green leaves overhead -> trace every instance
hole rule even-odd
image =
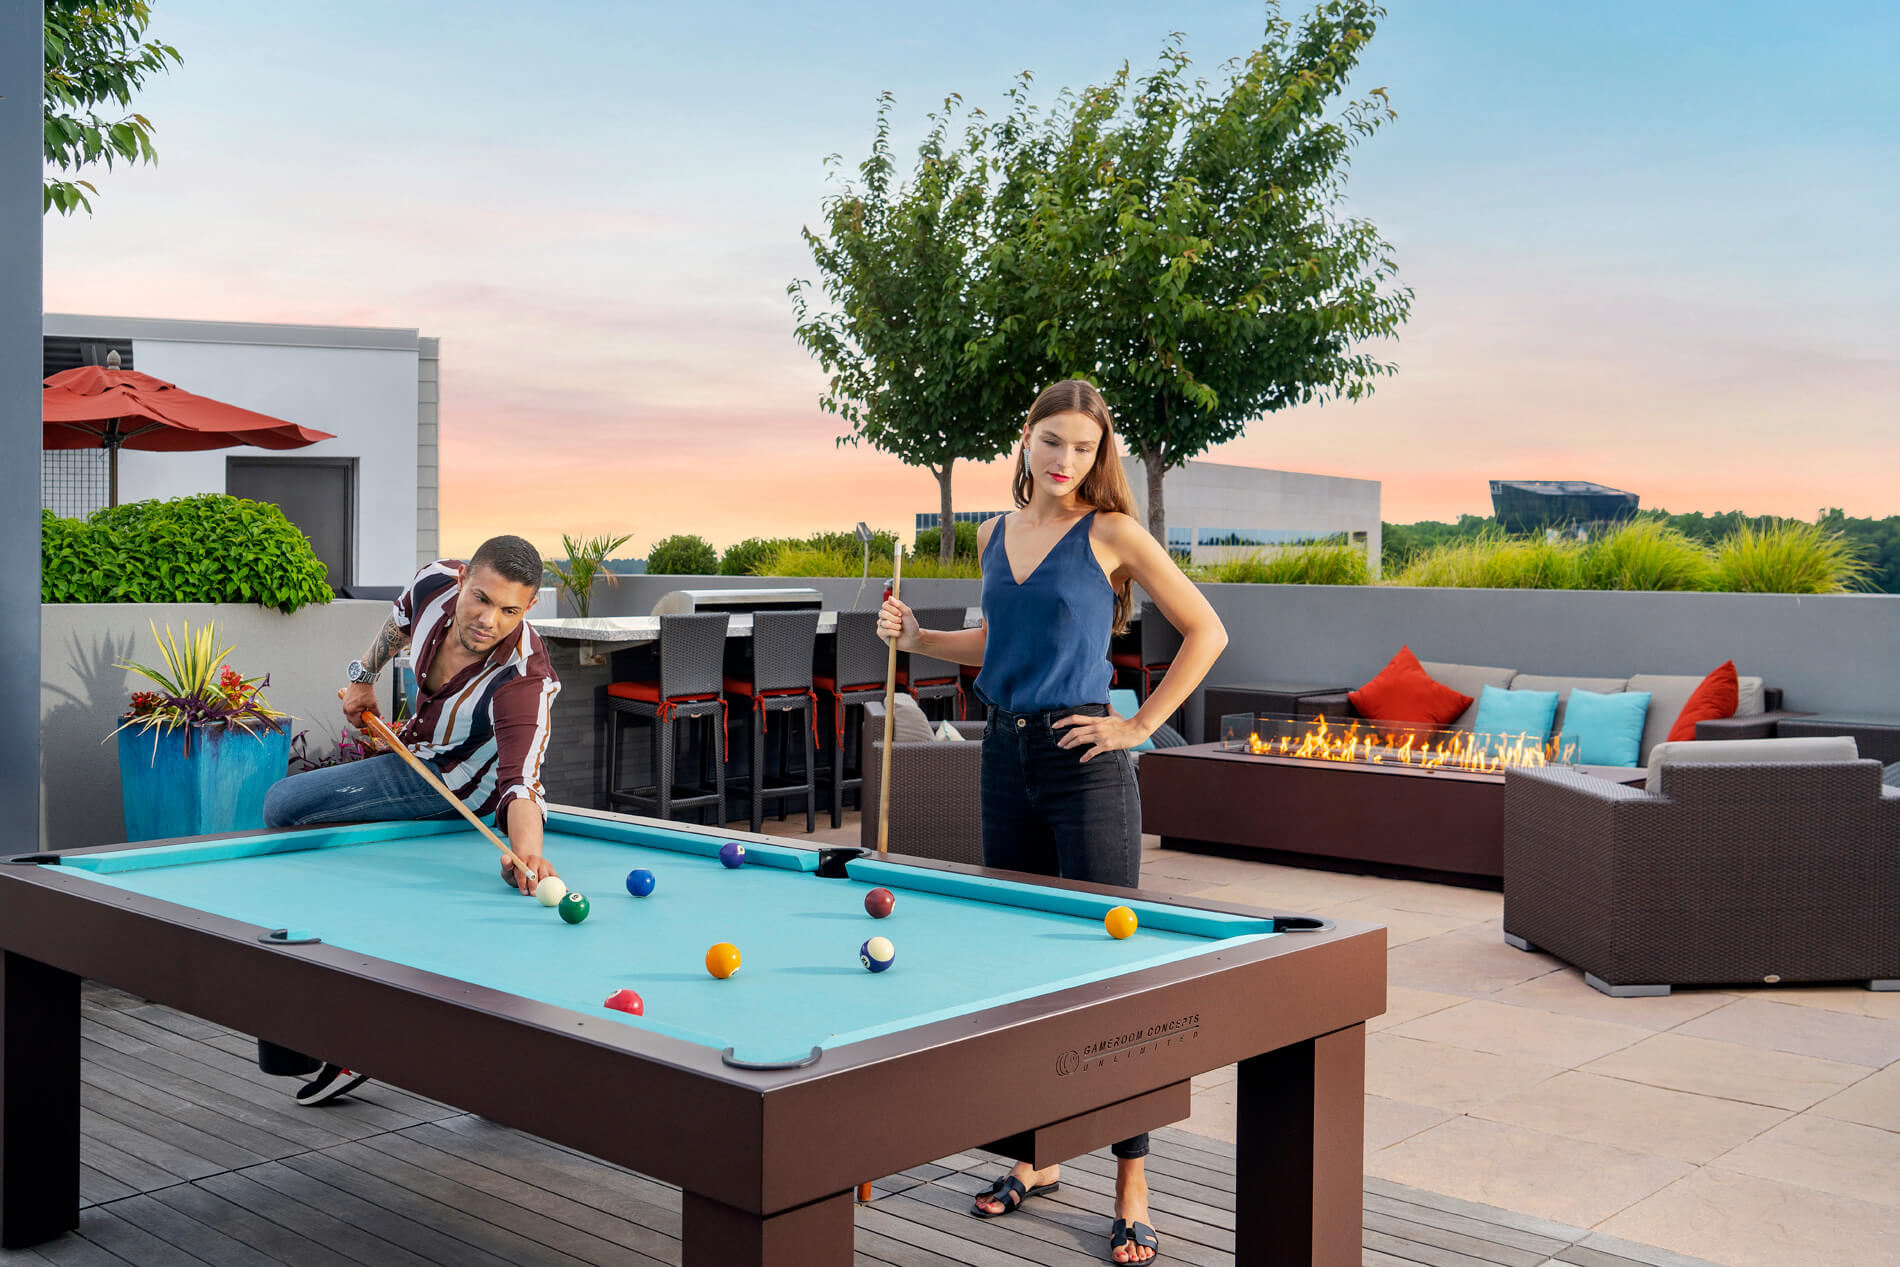
[[[973,111],[959,139],[950,132],[955,96],[933,116],[910,181],[899,185],[890,143],[892,98],[882,98],[871,155],[826,209],[825,233],[806,232],[831,308],[814,313],[809,283],[792,283],[800,340],[832,375],[821,404],[851,424],[850,436],[938,473],[948,511],[948,467],[957,456],[982,461],[1009,451],[1037,390],[1063,376],[1089,379],[1105,392],[1129,448],[1144,459],[1150,474],[1150,531],[1164,532],[1160,476],[1276,409],[1314,401],[1363,398],[1393,367],[1364,349],[1368,342],[1394,335],[1411,310],[1391,249],[1371,223],[1342,213],[1350,150],[1395,116],[1383,87],[1347,99],[1348,80],[1384,11],[1368,0],[1325,0],[1297,28],[1271,3],[1261,45],[1229,64],[1221,83],[1195,76],[1179,35],[1169,38],[1153,71],[1135,77],[1126,64],[1104,84],[1061,94],[1047,113],[1030,104],[1030,76],[1019,77],[998,120]]]
[[[47,165],[68,174],[102,160],[109,169],[119,159],[132,163],[155,161],[150,119],[133,111],[115,120],[100,114],[98,108],[111,103],[124,110],[146,78],[183,61],[176,49],[164,43],[143,41],[151,10],[146,0],[45,0],[44,39],[43,150]],[[81,207],[92,211],[87,193],[98,193],[89,181],[48,177],[43,182],[43,211],[55,209],[66,215]]]

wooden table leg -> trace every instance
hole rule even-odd
[[[1236,1192],[1236,1263],[1358,1267],[1362,1259],[1365,1032],[1362,1024],[1343,1030],[1242,1061],[1238,1068]]]
[[[79,1157],[80,1061],[79,977],[14,953],[0,951],[0,1248],[19,1248],[43,1242],[76,1228],[79,1221]]]
[[[849,1267],[854,1257],[854,1192],[846,1191],[770,1216],[749,1213],[686,1190],[682,1194],[682,1267]]]

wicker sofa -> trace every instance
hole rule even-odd
[[[1726,763],[1705,750],[1735,745],[1692,744],[1702,750],[1697,763],[1671,764],[1665,753],[1652,769],[1654,788],[1610,783],[1563,767],[1515,772],[1506,782],[1503,869],[1505,939],[1522,950],[1542,949],[1584,970],[1590,985],[1614,997],[1667,994],[1672,986],[1861,980],[1874,989],[1900,989],[1900,788],[1884,787],[1878,761],[1853,759],[1799,763]]]
[[[1511,668],[1422,661],[1422,667],[1432,678],[1472,698],[1473,702],[1447,729],[1472,730],[1484,685],[1503,689],[1557,691],[1560,698],[1553,731],[1561,730],[1570,689],[1581,689],[1598,693],[1649,692],[1651,699],[1637,762],[1646,765],[1651,749],[1666,738],[1682,708],[1702,680],[1700,676],[1639,674],[1628,677],[1597,677],[1530,675]],[[1697,724],[1696,738],[1710,740],[1774,737],[1779,720],[1809,715],[1781,710],[1781,690],[1765,685],[1761,677],[1740,677],[1741,699],[1735,716]],[[1303,712],[1343,719],[1358,718],[1347,691],[1306,697],[1301,700]]]
[[[983,721],[950,723],[970,742],[934,741],[893,742],[891,754],[891,783],[903,793],[892,806],[887,845],[890,852],[975,865],[982,863],[980,779]],[[882,702],[865,704],[862,739],[864,782],[861,794],[861,841],[866,848],[877,848],[884,723]]]

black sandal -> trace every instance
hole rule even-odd
[[[1154,1254],[1145,1262],[1152,1263],[1161,1258],[1158,1236],[1149,1225],[1139,1222],[1130,1223],[1117,1217],[1113,1223],[1111,1231],[1110,1248],[1111,1253],[1132,1241],[1136,1246],[1152,1250]]]
[[[970,1213],[979,1218],[997,1218],[1012,1213],[1028,1198],[1044,1195],[1058,1191],[1061,1185],[1059,1181],[1026,1189],[1022,1182],[1011,1172],[997,1178],[988,1189],[974,1198]],[[1005,1207],[999,1211],[986,1211],[977,1203],[985,1199],[999,1202]]]

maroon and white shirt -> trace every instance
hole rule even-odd
[[[394,620],[411,637],[411,657],[418,684],[417,709],[399,735],[417,755],[432,761],[445,785],[475,813],[505,832],[509,804],[525,797],[547,815],[540,773],[551,733],[551,706],[561,688],[545,644],[525,619],[482,660],[466,666],[434,693],[422,685],[446,641],[458,594],[457,560],[439,560],[424,567],[394,604]]]

